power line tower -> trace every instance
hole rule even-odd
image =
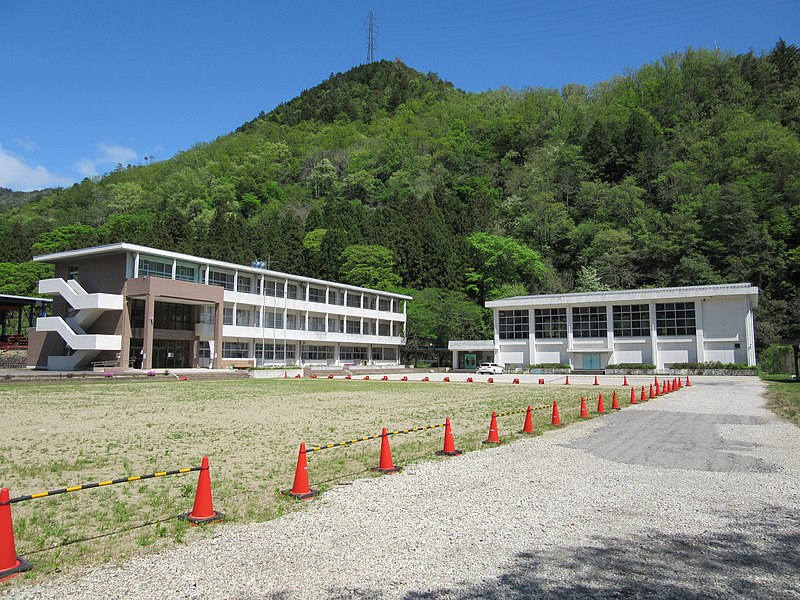
[[[368,34],[367,39],[367,63],[371,63],[375,61],[375,31],[376,27],[375,20],[375,15],[374,11],[369,11],[366,20],[366,26]]]

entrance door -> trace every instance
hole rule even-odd
[[[599,370],[601,362],[600,361],[600,353],[583,353],[583,370]]]
[[[474,353],[464,353],[464,369],[475,369],[477,366],[477,355]]]
[[[191,342],[183,340],[153,340],[153,368],[189,368],[191,365]]]

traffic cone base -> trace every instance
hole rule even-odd
[[[312,489],[309,487],[305,443],[301,442],[294,481],[292,489],[288,490],[281,490],[282,494],[291,496],[297,499],[302,500],[309,499],[319,494],[319,489]]]
[[[224,519],[224,514],[213,509],[208,457],[203,457],[196,493],[194,504],[192,511],[178,515],[179,519],[188,521],[192,525],[203,524]]]
[[[7,488],[0,489],[0,581],[4,581],[32,568],[30,563],[16,555],[16,551],[13,534],[13,526],[9,501],[9,492]]]

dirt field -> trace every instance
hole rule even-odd
[[[181,381],[170,379],[134,382],[108,381],[48,384],[7,384],[0,387],[4,420],[0,442],[0,485],[9,488],[12,497],[84,483],[198,465],[203,455],[209,456],[215,507],[231,522],[264,521],[303,506],[277,492],[292,485],[300,441],[312,446],[380,433],[382,425],[393,430],[437,424],[450,416],[457,448],[469,451],[480,449],[488,431],[490,412],[506,412],[558,401],[563,423],[577,420],[581,394],[585,394],[592,414],[602,391],[610,408],[611,389],[588,386],[437,383],[324,380]],[[124,558],[196,536],[211,535],[214,527],[190,528],[173,517],[191,509],[198,475],[192,473],[26,501],[12,505],[17,553],[36,565],[26,578]],[[378,465],[380,441],[372,441],[308,454],[310,484],[323,490],[357,478],[374,476],[369,469]],[[442,446],[443,428],[390,437],[394,464],[401,465],[421,460],[444,460],[431,455]],[[519,437],[525,414],[500,417],[499,434],[505,441]],[[550,410],[534,411],[534,426],[539,433],[550,424]],[[627,388],[620,388],[622,405],[627,405]]]

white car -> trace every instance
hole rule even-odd
[[[498,364],[494,363],[481,363],[476,371],[477,374],[503,374],[504,370],[502,366]]]

